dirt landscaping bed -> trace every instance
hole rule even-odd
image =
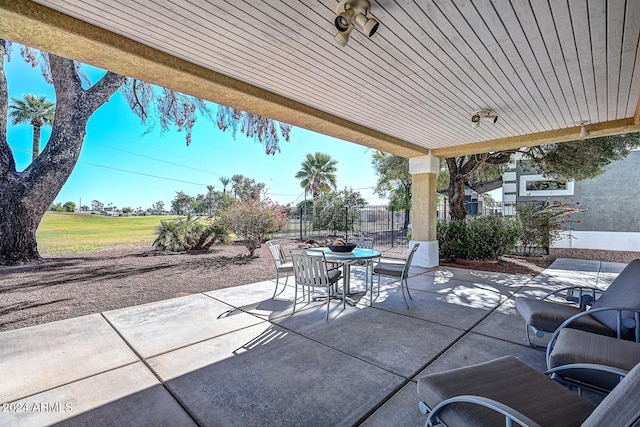
[[[161,300],[201,292],[271,279],[275,277],[273,263],[265,246],[257,250],[258,258],[246,258],[247,250],[243,245],[220,246],[205,254],[156,254],[147,248],[104,251],[84,254],[80,256],[47,257],[43,263],[16,267],[0,267],[0,331],[20,328],[37,324]]]
[[[509,256],[507,257],[501,257],[496,261],[480,261],[458,260],[454,262],[444,260],[440,260],[440,266],[445,267],[450,267],[497,272],[511,274],[520,274],[532,276],[536,276],[550,265],[556,257],[529,257]]]
[[[43,263],[16,267],[0,267],[0,331],[4,331],[74,317],[177,297],[190,294],[267,280],[275,278],[274,267],[266,246],[258,249],[256,258],[246,258],[247,249],[239,244],[215,246],[209,253],[189,254],[156,254],[148,248],[111,250],[71,256],[47,257]],[[458,264],[442,264],[450,266],[518,274],[537,275],[548,262],[514,258],[494,263]],[[286,247],[296,246],[295,242],[287,242]]]

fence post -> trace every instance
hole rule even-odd
[[[394,224],[395,208],[396,207],[392,206],[391,211],[391,246],[393,249],[394,245],[394,239],[395,231]]]
[[[348,240],[348,216],[349,216],[348,212],[348,208],[349,207],[345,206],[345,242],[349,241]]]
[[[300,241],[304,240],[303,239],[303,206],[300,206],[300,210],[299,214],[300,218]]]

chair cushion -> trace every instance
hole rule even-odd
[[[592,363],[615,367],[629,371],[640,362],[640,343],[633,342],[574,329],[562,329],[560,333],[550,356],[550,368],[572,363]]]
[[[341,277],[341,271],[337,269],[329,269],[331,270],[327,270],[327,277],[330,285],[333,284],[338,281]],[[320,282],[320,279],[314,279],[314,283],[316,284]],[[327,286],[326,284],[322,284],[322,286]]]
[[[280,272],[292,272],[294,271],[293,262],[289,261],[279,265],[278,267],[277,265],[277,270]]]
[[[327,271],[329,282],[333,284],[333,283],[337,282],[340,278],[342,273],[341,270],[336,269],[334,270],[328,270],[328,273]]]
[[[537,299],[522,297],[516,297],[515,304],[517,309],[527,323],[538,329],[549,332],[555,331],[564,321],[573,316],[582,312],[578,307]],[[615,332],[594,319],[590,316],[585,316],[578,319],[572,324],[572,328],[574,328],[605,335],[613,336]]]
[[[562,329],[550,355],[549,368],[575,363],[589,363],[610,366],[629,371],[640,362],[640,343],[618,339],[574,329]],[[561,375],[579,381],[608,390],[612,390],[620,380],[616,375],[588,370],[572,370]]]
[[[615,389],[603,400],[583,424],[583,427],[616,426],[623,426],[627,427],[640,425],[640,392],[640,364],[635,366]]]
[[[418,396],[432,408],[445,399],[460,395],[476,395],[492,399],[513,408],[543,426],[579,426],[594,409],[595,405],[579,396],[513,356],[506,356],[489,362],[425,376],[418,380]],[[448,426],[492,426],[505,425],[504,416],[489,409],[477,405],[465,403],[455,403],[444,409],[440,417]]]
[[[402,272],[404,268],[404,264],[400,264],[380,262],[376,264],[373,270],[375,274],[378,274],[386,276],[398,277],[402,277]]]
[[[628,264],[607,289],[604,293],[592,306],[592,308],[617,307],[640,309],[640,258]],[[594,318],[611,329],[615,331],[617,323],[617,313],[614,311],[609,311],[592,314]]]

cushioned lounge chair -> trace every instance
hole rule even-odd
[[[640,362],[640,328],[635,328],[634,341],[622,340],[622,323],[626,321],[630,329],[634,326],[630,323],[631,318],[635,324],[640,324],[640,310],[624,308],[597,308],[579,314],[562,323],[552,336],[548,344],[546,356],[547,368],[551,369],[570,364],[583,363],[605,365],[628,371]],[[600,372],[577,370],[570,370],[558,376],[563,382],[596,392],[608,393],[618,384],[619,377]],[[617,330],[616,338],[571,328],[571,324],[584,316],[605,312],[611,312],[618,316],[620,326]],[[625,316],[633,315],[633,317],[623,317],[623,312]]]
[[[540,299],[517,297],[515,301],[516,307],[526,322],[526,336],[530,346],[537,347],[531,342],[530,329],[540,338],[553,333],[564,321],[581,312],[591,304],[591,309],[607,307],[629,307],[635,309],[640,309],[640,259],[631,262],[625,268],[605,291],[598,289],[586,287],[576,287],[564,288],[553,292]],[[595,312],[587,316],[582,316],[572,323],[571,327],[598,334],[612,336],[616,335],[617,319],[616,314],[611,312]],[[569,300],[578,302],[578,307],[549,301],[545,299],[565,291]]]
[[[508,356],[488,362],[425,376],[418,380],[418,394],[421,400],[419,407],[422,412],[428,414],[426,426],[444,425],[449,427],[460,426],[488,427],[518,424],[524,426],[564,427],[581,426],[637,426],[640,422],[640,365],[634,367],[613,391],[597,406],[512,356]],[[611,368],[598,367],[613,372],[617,371]]]

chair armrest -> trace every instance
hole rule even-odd
[[[629,328],[635,327],[635,336],[636,342],[640,342],[640,309],[619,307],[604,307],[600,308],[592,309],[577,314],[564,321],[554,332],[547,346],[546,355],[547,368],[550,366],[550,355],[561,330],[567,327],[577,319],[597,312],[614,311],[618,311],[617,328],[617,338],[620,339],[622,331],[621,329],[623,325]],[[635,313],[634,318],[622,318],[622,312],[631,312]]]
[[[511,425],[515,422],[524,427],[541,427],[540,425],[518,411],[495,400],[480,396],[470,395],[459,395],[441,402],[430,412],[425,426],[431,426],[433,422],[438,420],[438,415],[447,405],[454,403],[469,403],[479,405],[495,411],[505,416],[505,425]]]
[[[628,373],[628,371],[613,367],[609,366],[596,364],[586,363],[577,363],[573,364],[569,364],[556,367],[545,371],[545,374],[551,376],[566,371],[574,369],[587,369],[595,371],[609,373],[613,374],[618,375],[623,379]]]
[[[558,293],[566,291],[565,300],[575,302],[579,305],[582,310],[585,310],[587,305],[591,305],[596,301],[598,297],[604,293],[604,290],[595,287],[585,286],[571,286],[555,290],[546,294],[539,299],[543,300]],[[577,292],[578,296],[573,296],[573,292]]]

